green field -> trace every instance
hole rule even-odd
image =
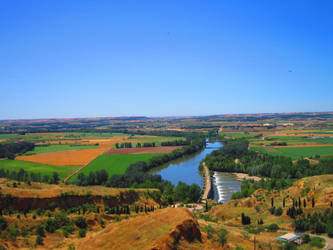
[[[124,174],[126,170],[129,166],[130,165],[139,161],[146,161],[150,159],[155,156],[159,156],[164,154],[113,154],[109,155],[105,154],[98,157],[94,160],[87,166],[80,171],[79,173],[83,173],[87,175],[92,171],[96,171],[104,169],[108,172],[109,176],[113,175],[114,174]],[[71,180],[76,180],[78,173],[71,178]]]
[[[66,151],[76,150],[85,149],[93,149],[99,147],[95,145],[68,145],[62,144],[64,145],[59,145],[41,146],[36,146],[33,151],[29,151],[24,154],[25,155],[39,154],[55,152]]]
[[[256,136],[256,134],[253,134],[241,132],[221,132],[223,133],[219,133],[219,135],[224,136],[226,136],[231,137],[236,139],[243,138],[251,138]]]
[[[185,140],[185,138],[183,137],[167,137],[163,136],[151,137],[140,137],[132,136],[126,139],[127,140],[143,142],[165,142],[170,141]]]
[[[63,179],[69,174],[79,167],[75,166],[55,166],[35,163],[16,160],[0,160],[0,168],[7,170],[14,171],[12,170],[19,171],[21,168],[28,172],[40,173],[42,177],[43,176],[45,175],[52,176],[53,172],[58,172],[60,177],[58,178]]]
[[[333,144],[333,138],[329,137],[321,138],[315,138],[299,136],[273,136],[271,137],[267,137],[265,141],[266,142],[270,143],[277,142],[285,142],[289,145],[311,144]]]
[[[333,156],[333,146],[320,146],[318,147],[294,147],[296,148],[289,147],[279,148],[275,148],[276,151],[274,151],[268,150],[262,147],[255,147],[251,148],[251,150],[258,151],[272,155],[276,155],[275,156],[279,155],[283,156],[290,157],[293,159],[298,159],[304,157],[308,157],[318,155],[325,158],[332,156]]]

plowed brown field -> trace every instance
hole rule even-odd
[[[115,143],[123,141],[124,137],[112,137],[114,138],[107,139],[85,140],[85,143],[99,143],[99,147],[96,149],[85,149],[79,150],[65,151],[49,153],[32,155],[24,156],[19,156],[15,158],[18,160],[27,161],[52,165],[61,166],[83,166],[87,164],[108,149],[112,147]]]
[[[68,151],[57,152],[41,154],[25,156],[19,156],[15,158],[18,160],[33,162],[46,164],[60,166],[80,166],[88,164],[91,161],[99,155],[105,151],[105,148],[100,148],[96,149],[88,149]]]
[[[177,149],[182,148],[182,146],[165,146],[163,147],[152,147],[134,148],[126,148],[112,149],[108,150],[103,154],[152,154],[165,153],[169,153]]]

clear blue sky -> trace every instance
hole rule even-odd
[[[269,0],[239,0],[195,1],[191,0],[149,1],[89,1],[2,0],[0,4],[0,119],[115,116],[145,115],[150,116],[199,115],[233,113],[284,112],[300,111],[333,111],[333,0]]]

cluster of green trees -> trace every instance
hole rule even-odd
[[[61,231],[66,238],[75,231],[74,224],[79,230],[79,237],[80,235],[80,231],[84,230],[84,236],[88,225],[85,219],[80,216],[73,220],[70,220],[64,212],[56,213],[52,217],[51,213],[48,219],[39,223],[34,229],[34,233],[37,237],[36,238],[36,245],[43,245],[43,239],[46,235],[46,232],[53,233],[57,230],[61,230]],[[0,238],[7,239],[14,241],[16,240],[16,237],[21,236],[26,237],[29,232],[27,228],[23,226],[19,229],[17,222],[9,228],[7,220],[4,217],[0,216]]]
[[[0,158],[3,158],[14,159],[16,154],[23,154],[26,152],[31,151],[33,150],[35,146],[34,143],[28,142],[19,142],[17,143],[0,143]]]
[[[132,148],[132,143],[131,142],[127,142],[125,143],[116,143],[115,146],[117,148]]]
[[[285,189],[289,187],[293,184],[294,180],[292,179],[279,179],[274,178],[270,179],[261,179],[260,181],[256,182],[252,179],[244,180],[241,185],[241,190],[240,192],[236,192],[232,194],[232,199],[238,199],[248,197],[252,195],[257,189],[274,190],[278,190]]]
[[[190,143],[190,141],[188,140],[177,140],[173,141],[161,142],[161,146],[182,146],[189,145]]]
[[[315,166],[310,164],[308,160],[304,159],[298,160],[297,163],[293,164],[292,159],[288,157],[278,156],[273,156],[262,153],[258,154],[249,150],[248,149],[248,142],[244,140],[230,140],[219,150],[217,150],[206,156],[205,160],[206,164],[210,170],[228,172],[237,172],[246,173],[250,175],[274,178],[297,179],[309,176],[325,174],[333,174],[333,160],[324,160]],[[236,162],[235,159],[239,159]]]
[[[332,209],[327,208],[324,213],[319,213],[315,212],[312,214],[303,215],[300,217],[295,219],[294,222],[295,229],[298,231],[306,231],[310,230],[317,234],[326,233],[327,233],[329,237],[333,237],[333,213]]]
[[[41,173],[36,173],[32,172],[28,173],[28,172],[21,168],[19,171],[11,170],[13,171],[8,170],[0,169],[0,178],[6,178],[10,179],[29,183],[30,182],[43,182],[51,184],[57,184],[59,181],[59,175],[57,172],[53,172],[52,176],[44,175],[39,174]]]
[[[105,185],[108,179],[108,175],[107,171],[103,169],[104,170],[94,171],[96,172],[91,171],[87,176],[83,173],[79,173],[78,176],[78,181],[74,183],[81,186],[94,185]]]

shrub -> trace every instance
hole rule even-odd
[[[270,224],[267,228],[268,231],[271,232],[277,232],[279,230],[279,226],[276,224]]]
[[[75,229],[74,229],[73,225],[69,224],[67,225],[62,227],[61,230],[62,228],[62,233],[64,237],[68,237],[68,235],[73,233]]]
[[[78,234],[80,238],[84,238],[86,235],[86,229],[85,228],[81,228],[78,232]]]
[[[310,246],[321,248],[323,248],[325,245],[325,240],[323,238],[317,237],[312,237],[310,243],[309,241]]]
[[[24,237],[28,235],[28,231],[26,227],[22,226],[21,231],[21,235]]]
[[[279,207],[275,210],[274,215],[277,216],[281,216],[283,212],[283,209],[280,207]]]
[[[43,238],[42,237],[38,235],[36,239],[36,245],[43,245]]]
[[[305,244],[310,242],[311,238],[310,238],[309,234],[305,234],[303,237],[303,241]]]
[[[275,207],[272,207],[268,209],[269,211],[272,215],[275,214]]]
[[[54,233],[56,230],[56,228],[54,220],[53,221],[50,217],[46,222],[45,229],[47,232]]]
[[[17,236],[19,236],[20,232],[19,231],[18,226],[15,222],[15,226],[14,224],[11,228],[10,226],[7,230],[8,232],[8,237],[13,241],[15,241]]]
[[[36,235],[43,237],[45,237],[45,233],[43,225],[39,224],[38,226],[37,224],[36,231]]]
[[[226,230],[222,228],[218,233],[218,241],[221,245],[222,247],[226,244],[227,240],[227,239],[226,235],[228,234],[227,230]]]
[[[317,221],[314,228],[315,233],[318,234],[325,233],[326,231],[326,225],[318,221]]]
[[[0,230],[5,230],[6,229],[8,225],[6,219],[4,217],[0,216]]]
[[[84,217],[81,216],[77,218],[76,217],[75,224],[78,228],[83,229],[87,228],[87,226],[88,226],[86,221]]]

